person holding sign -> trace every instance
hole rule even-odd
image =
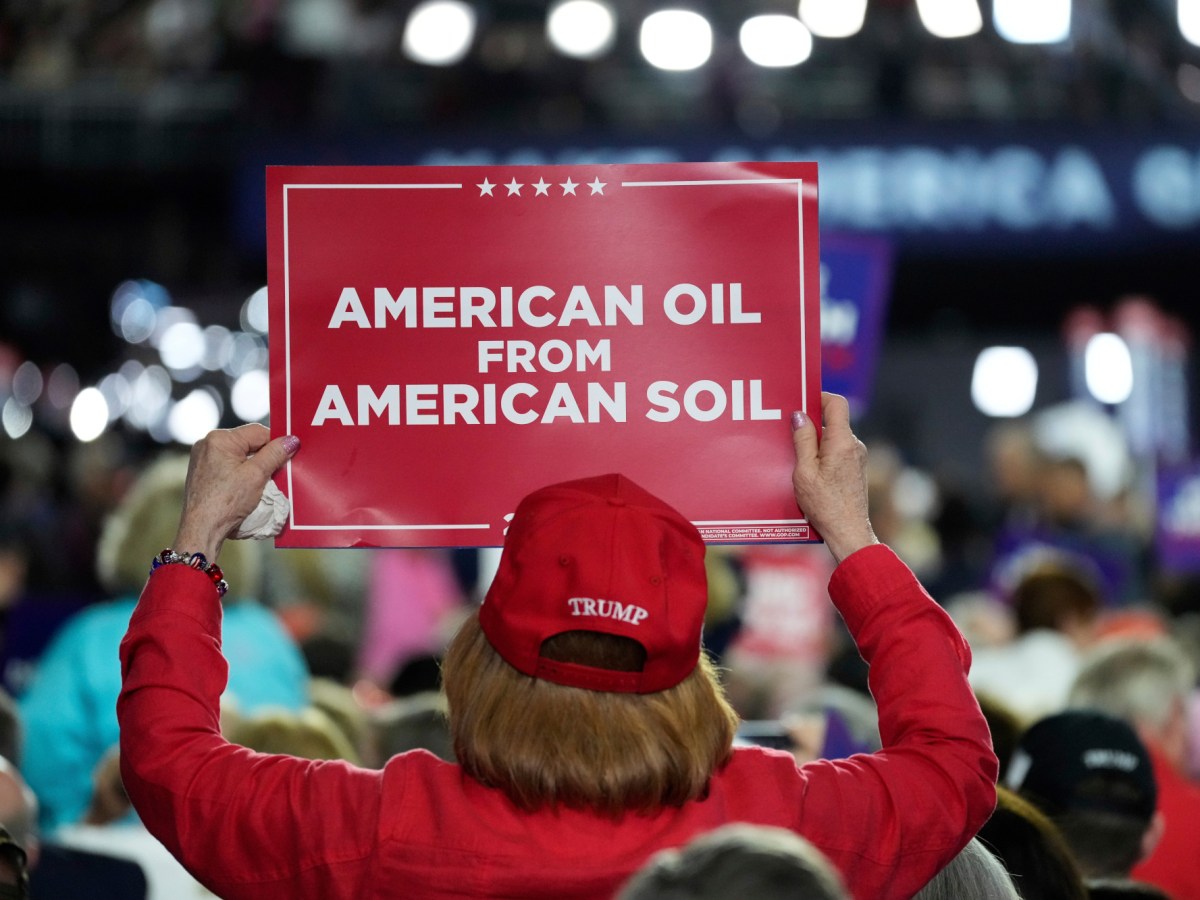
[[[695,528],[675,510],[618,474],[542,487],[522,500],[510,527],[498,572],[481,610],[464,625],[448,650],[443,674],[458,766],[418,750],[392,758],[381,771],[261,754],[227,743],[218,732],[218,701],[227,671],[219,651],[221,574],[215,564],[223,539],[255,506],[270,475],[299,449],[295,437],[274,439],[258,424],[212,433],[196,445],[175,550],[160,554],[122,646],[121,757],[125,787],[147,826],[206,886],[225,898],[609,897],[653,854],[733,821],[788,828],[808,839],[839,868],[855,898],[909,898],[966,845],[994,808],[997,767],[985,721],[966,681],[970,650],[949,619],[890,550],[877,542],[867,515],[864,447],[852,433],[845,399],[825,394],[823,440],[808,417],[794,413],[794,494],[838,563],[829,591],[868,663],[880,714],[881,752],[797,766],[792,755],[759,747],[732,748],[736,719],[699,644],[706,598],[703,544]]]

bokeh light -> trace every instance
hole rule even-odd
[[[268,372],[261,369],[254,369],[243,374],[236,379],[231,390],[231,407],[235,415],[244,422],[254,422],[264,420],[269,413],[270,405]]]
[[[96,387],[88,387],[79,392],[72,403],[69,420],[72,432],[79,441],[87,443],[94,440],[104,433],[109,423],[109,409],[102,393]]]
[[[1120,336],[1107,332],[1093,335],[1086,345],[1084,361],[1086,383],[1088,390],[1095,399],[1105,404],[1119,404],[1128,399],[1132,392],[1134,381],[1132,359],[1128,346]]]
[[[593,59],[605,54],[613,45],[616,33],[616,20],[611,5],[599,0],[562,0],[552,5],[547,18],[547,38],[557,50],[565,55],[582,59]]]
[[[173,405],[167,418],[167,428],[172,439],[177,442],[189,446],[202,438],[218,426],[221,414],[219,399],[213,391],[205,388],[198,388]]]
[[[447,66],[461,61],[466,55],[474,38],[476,15],[473,8],[460,0],[427,0],[416,7],[409,16],[402,40],[402,50],[411,60],[429,65]]]
[[[787,15],[762,15],[749,18],[742,25],[739,32],[739,40],[742,51],[755,64],[766,67],[788,67],[801,64],[810,57],[813,47],[812,35],[800,20]]]
[[[984,349],[976,359],[971,384],[971,397],[976,408],[986,415],[996,417],[1015,417],[1023,415],[1031,409],[1035,400],[1038,377],[1038,366],[1033,356],[1026,348],[1013,346],[995,346]]]
[[[646,17],[641,26],[639,46],[644,57],[649,63],[657,68],[670,71],[685,71],[695,69],[705,64],[712,54],[713,40],[712,28],[707,19],[698,13],[686,10],[661,10]]]

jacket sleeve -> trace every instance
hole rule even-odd
[[[856,898],[909,898],[966,845],[993,812],[998,769],[988,726],[966,679],[971,659],[968,645],[944,611],[930,598],[910,571],[885,545],[875,545],[859,550],[841,563],[830,582],[830,594],[870,668],[869,684],[878,708],[882,751],[845,760],[817,762],[800,767],[805,781],[801,831],[822,849],[844,873]],[[837,827],[812,828],[813,823],[839,823]]]
[[[149,830],[206,886],[224,898],[355,898],[364,892],[379,816],[382,775],[338,761],[314,761],[257,753],[228,743],[219,732],[219,698],[226,685],[227,667],[220,650],[221,605],[208,577],[185,565],[162,566],[151,575],[121,646],[122,689],[118,702],[122,777],[131,801]]]

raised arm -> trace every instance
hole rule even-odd
[[[227,666],[220,652],[221,604],[209,576],[185,564],[166,564],[152,572],[121,646],[122,689],[118,704],[122,778],[130,799],[149,830],[203,883],[220,896],[230,898],[354,898],[364,893],[371,851],[376,843],[382,774],[356,768],[339,761],[315,761],[258,753],[227,743],[219,731],[219,699],[227,683]],[[251,425],[212,433],[193,448],[175,551],[180,554],[202,553],[213,563],[225,538],[255,506],[270,475],[297,450],[297,441],[283,438],[272,441],[263,426]]]
[[[811,421],[793,421],[796,456],[793,484],[797,502],[824,538],[838,564],[830,583],[830,595],[870,667],[869,684],[878,708],[882,751],[838,761],[819,761],[801,767],[806,783],[798,827],[839,865],[857,897],[908,898],[975,835],[994,807],[997,766],[987,725],[968,684],[969,648],[945,612],[931,599],[905,565],[874,534],[867,514],[866,449],[851,431],[846,399],[825,393],[822,406],[824,431],[820,442]],[[845,822],[843,829],[808,831],[805,822]]]

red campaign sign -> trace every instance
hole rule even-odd
[[[711,164],[451,167],[271,167],[267,172],[272,431],[299,435],[303,450],[276,476],[293,509],[278,546],[497,546],[519,498],[543,484],[619,471],[681,510],[710,542],[800,541],[817,539],[791,497],[790,411],[820,416],[817,172],[815,163],[715,163]]]

